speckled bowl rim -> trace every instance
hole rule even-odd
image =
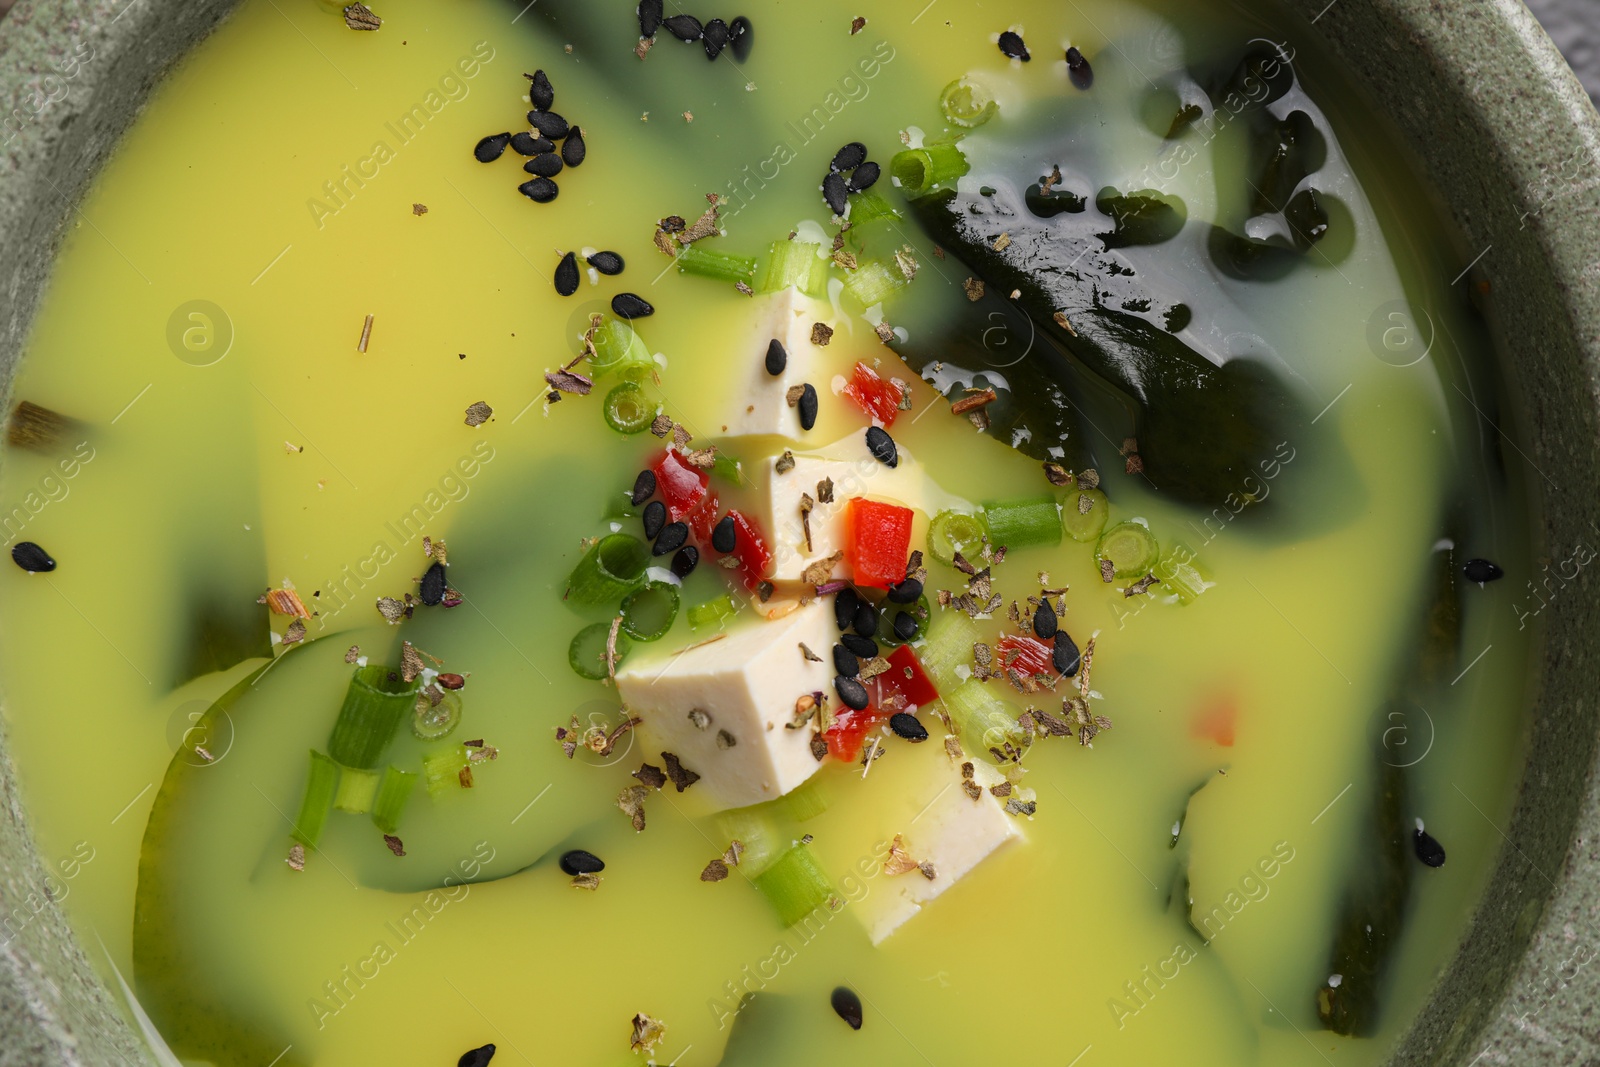
[[[1496,296],[1491,326],[1513,358],[1525,409],[1520,447],[1540,468],[1561,470],[1563,482],[1591,490],[1547,499],[1540,538],[1551,556],[1600,530],[1600,285],[1600,182],[1600,118],[1548,38],[1519,0],[1288,0],[1343,61],[1359,66],[1446,204],[1464,249],[1495,249],[1477,268]],[[1600,768],[1596,767],[1597,707],[1586,681],[1600,675],[1600,626],[1589,575],[1583,573],[1549,609],[1529,741],[1529,760],[1484,898],[1429,1000],[1396,1046],[1392,1064],[1572,1064],[1600,1059],[1600,1038],[1586,1020],[1600,1001],[1600,967],[1587,967],[1600,947]],[[0,377],[7,386],[74,205],[165,69],[230,13],[238,0],[22,0],[0,25]],[[132,1014],[85,954],[105,959],[100,947],[81,943],[43,887],[47,884],[0,736],[0,915],[25,917],[0,930],[0,1065],[152,1063]]]

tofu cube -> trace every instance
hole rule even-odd
[[[900,832],[906,852],[918,862],[932,863],[937,876],[930,880],[918,871],[893,876],[879,874],[869,895],[856,907],[873,944],[879,944],[998,849],[1024,837],[1017,818],[1004,811],[1003,801],[989,793],[989,787],[1005,780],[995,767],[975,759],[974,781],[983,791],[976,800],[961,786],[958,770],[940,766],[938,773],[922,778],[923,786],[912,799],[925,807],[906,824],[885,830],[886,837]]]
[[[750,327],[731,342],[733,350],[723,359],[730,391],[718,408],[726,425],[725,437],[774,436],[792,441],[831,440],[847,431],[861,416],[856,406],[834,395],[833,382],[850,374],[857,359],[869,362],[884,351],[875,334],[861,323],[839,318],[831,305],[792,288],[754,298]],[[809,384],[818,392],[818,421],[810,432],[801,428],[798,407],[787,404],[788,389]],[[776,377],[767,372],[764,361],[771,341],[777,339],[787,351],[786,369]],[[819,321],[837,330],[827,347],[811,343],[812,327]]]
[[[639,728],[647,760],[663,750],[675,753],[686,767],[702,775],[692,791],[719,809],[744,806],[774,799],[802,784],[820,765],[809,749],[812,729],[788,729],[800,696],[820,691],[832,698],[830,650],[838,635],[830,601],[815,601],[780,618],[739,624],[721,639],[688,648],[637,648],[616,677],[621,699],[630,712],[643,720]],[[825,661],[809,661],[798,646],[803,643]]]
[[[756,478],[761,483],[763,508],[759,521],[762,529],[768,532],[774,557],[773,578],[779,581],[798,581],[809,564],[844,548],[845,539],[845,509],[850,498],[862,497],[906,506],[928,518],[946,508],[972,509],[970,504],[942,490],[908,451],[901,448],[899,466],[891,469],[872,457],[866,448],[864,430],[813,453],[795,455],[795,468],[780,474],[771,463]],[[809,517],[811,540],[807,549],[800,499],[807,494],[815,503]],[[823,504],[819,485],[831,479],[832,502]],[[835,574],[849,577],[842,561]],[[914,533],[914,543],[922,543]]]

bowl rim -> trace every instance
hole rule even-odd
[[[1412,146],[1423,178],[1442,194],[1460,238],[1498,254],[1471,265],[1496,293],[1508,293],[1489,318],[1502,352],[1515,353],[1531,410],[1525,446],[1585,486],[1600,480],[1600,182],[1573,181],[1568,171],[1600,174],[1600,114],[1522,0],[1282,0],[1345,63],[1359,66]],[[1600,1054],[1600,1041],[1581,1030],[1584,1011],[1600,999],[1600,968],[1584,969],[1600,939],[1600,746],[1595,743],[1600,709],[1583,699],[1583,681],[1600,663],[1600,619],[1591,596],[1554,601],[1546,624],[1528,746],[1511,817],[1482,897],[1428,1000],[1394,1046],[1391,1064],[1514,1062],[1553,1065]],[[84,192],[162,74],[238,7],[236,0],[21,0],[0,23],[0,273],[0,381],[6,389],[29,332],[51,264]],[[0,1047],[28,1062],[98,1065],[157,1062],[138,1030],[146,1024],[103,979],[55,901],[21,801],[0,719],[0,911],[27,919],[7,932],[0,958]],[[1538,534],[1544,546],[1570,545],[1587,530],[1600,531],[1600,502],[1560,497],[1547,502]]]

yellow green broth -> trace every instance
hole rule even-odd
[[[666,412],[714,440],[751,303],[727,286],[675,275],[649,241],[656,218],[697,214],[708,191],[734,195],[719,244],[754,256],[823,209],[815,187],[837,145],[859,138],[885,166],[908,126],[937,131],[939,89],[970,70],[997,85],[1004,117],[1069,88],[1048,70],[1068,38],[1094,60],[1106,182],[1134,181],[1152,152],[1137,130],[1144,64],[1236,52],[1253,36],[1310,38],[1275,16],[1108,3],[880,7],[854,37],[842,5],[784,5],[758,14],[751,60],[711,63],[663,33],[642,68],[657,81],[648,105],[607,83],[617,56],[571,51],[521,4],[388,2],[381,32],[353,33],[319,4],[250,1],[166,79],[74,216],[14,392],[82,420],[74,462],[12,448],[0,476],[13,539],[39,540],[62,565],[53,574],[0,577],[0,656],[10,743],[52,882],[98,963],[127,975],[179,1048],[216,1007],[249,1034],[225,1062],[400,1062],[451,1063],[467,1048],[494,1041],[500,1062],[624,1063],[636,1011],[667,1022],[661,1062],[717,1064],[741,993],[757,989],[790,1005],[754,1062],[1377,1063],[1428,992],[1481,888],[1517,764],[1528,647],[1507,587],[1466,588],[1460,675],[1440,705],[1379,737],[1372,722],[1411,646],[1442,506],[1459,483],[1502,563],[1528,555],[1518,469],[1503,489],[1480,466],[1452,385],[1484,351],[1436,268],[1441,246],[1402,170],[1354,137],[1362,112],[1309,55],[1312,97],[1328,110],[1365,186],[1341,190],[1363,231],[1351,257],[1239,296],[1246,312],[1350,455],[1365,495],[1317,498],[1309,535],[1284,543],[1117,483],[1111,520],[1137,517],[1198,553],[1215,585],[1191,605],[1128,599],[1096,579],[1088,544],[1013,551],[996,576],[1007,599],[1035,591],[1038,571],[1072,586],[1063,624],[1081,643],[1098,630],[1094,707],[1115,723],[1090,749],[1054,740],[1025,760],[1039,803],[1024,845],[998,853],[876,949],[847,906],[817,929],[785,931],[749,884],[696,877],[723,846],[690,793],[652,795],[641,835],[611,803],[643,751],[565,761],[554,727],[616,713],[611,691],[568,670],[567,641],[587,621],[559,603],[582,539],[603,533],[654,440],[620,439],[600,421],[598,394],[545,406],[542,373],[567,361],[585,316],[622,288],[645,294],[659,310],[638,329],[661,361]],[[459,733],[500,747],[470,793],[412,800],[396,860],[363,817],[338,815],[302,874],[283,864],[310,748],[323,746],[347,679],[346,646],[394,661],[402,635],[471,677]],[[1340,1039],[1318,1028],[1313,1002],[1379,756],[1414,765],[1409,805],[1450,850],[1442,871],[1420,868],[1376,1039]],[[193,717],[257,663],[168,689],[186,647],[195,575],[242,599],[289,579],[316,611],[309,645],[273,667],[205,742],[218,762],[192,766]],[[885,832],[871,813],[915,790],[943,754],[896,746],[869,774],[829,765],[817,776],[830,808],[804,827],[847,902],[874,891]],[[1043,492],[1039,465],[970,432],[920,383],[894,435],[950,492],[981,502]],[[515,156],[483,167],[469,153],[481,135],[519,127],[528,69],[549,71],[560,111],[586,129],[590,158],[547,207],[522,199]],[[188,793],[161,861],[166,913],[181,920],[160,969],[136,974],[130,925],[147,818],[174,758]],[[1434,356],[1406,369],[1374,357],[1365,331],[1374,309],[1407,296],[1440,310]],[[372,602],[416,589],[423,534],[446,539],[464,606],[387,628]],[[588,246],[619,251],[628,272],[563,301],[548,282],[560,251]],[[576,891],[551,865],[478,886],[569,840],[607,859],[599,891]],[[907,377],[858,316],[835,339],[842,374],[857,353]],[[1186,859],[1197,915],[1225,909],[1206,945],[1169,901]],[[1196,736],[1196,720],[1221,701],[1237,708],[1237,742],[1227,749]],[[1014,70],[989,40],[1009,18],[1023,21],[1036,61]],[[826,1005],[841,982],[866,1000],[866,1026],[850,1032]],[[1182,176],[1192,220],[1209,217],[1204,189],[1222,156]],[[864,424],[824,389],[822,443]],[[775,449],[743,441],[729,448],[753,469]],[[1178,851],[1169,827],[1202,780]],[[389,759],[412,767],[425,747],[405,736]],[[906,225],[926,270],[952,269]],[[465,408],[482,399],[495,409],[487,425],[464,426]],[[721,588],[703,565],[685,602]],[[935,566],[929,586],[959,589],[955,572]],[[621,60],[634,40],[619,7]],[[907,328],[938,330],[933,308]],[[668,644],[693,640],[681,616]]]

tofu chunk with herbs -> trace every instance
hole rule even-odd
[[[781,471],[772,463],[756,477],[762,492],[763,509],[758,522],[768,534],[774,558],[772,577],[778,581],[799,581],[809,565],[845,548],[847,535],[846,510],[849,500],[860,497],[906,506],[921,515],[912,539],[914,546],[925,543],[926,521],[939,511],[954,508],[970,510],[972,505],[941,489],[908,451],[901,447],[899,465],[891,469],[872,457],[866,448],[863,430],[811,454],[794,454],[794,465]],[[839,577],[850,577],[843,562],[834,571]],[[805,496],[812,500],[808,515],[802,507]],[[806,539],[807,524],[810,531],[809,546]]]
[[[860,411],[832,392],[835,376],[848,375],[857,358],[870,360],[884,351],[873,333],[856,324],[855,335],[840,321],[829,302],[811,297],[792,287],[753,299],[750,328],[735,344],[725,363],[731,391],[721,409],[729,412],[725,437],[776,436],[793,441],[830,440],[847,431]],[[803,429],[799,405],[789,405],[787,392],[809,384],[817,392],[818,416],[812,430]],[[786,351],[782,369],[774,376],[767,366],[768,348],[775,339]],[[812,331],[818,323],[837,329],[826,345],[813,344]]]
[[[915,863],[928,865],[935,877],[927,878],[921,869],[878,874],[870,892],[856,907],[874,945],[882,942],[996,851],[1024,838],[1018,818],[1004,811],[1004,800],[993,795],[989,789],[1006,780],[991,764],[975,759],[973,783],[981,794],[974,798],[962,784],[959,769],[941,767],[937,775],[922,778],[922,787],[911,800],[927,806],[903,825],[883,826],[881,832],[887,840],[900,833],[906,856]]]
[[[819,691],[832,697],[832,670],[826,659],[838,633],[830,601],[815,601],[780,618],[741,622],[720,639],[685,649],[638,646],[616,678],[621,699],[628,710],[643,720],[638,729],[646,761],[659,764],[660,752],[673,752],[685,767],[702,776],[691,788],[718,809],[745,806],[773,799],[804,783],[820,766],[809,746],[812,729],[789,729],[800,697]],[[802,643],[825,662],[806,658]]]

